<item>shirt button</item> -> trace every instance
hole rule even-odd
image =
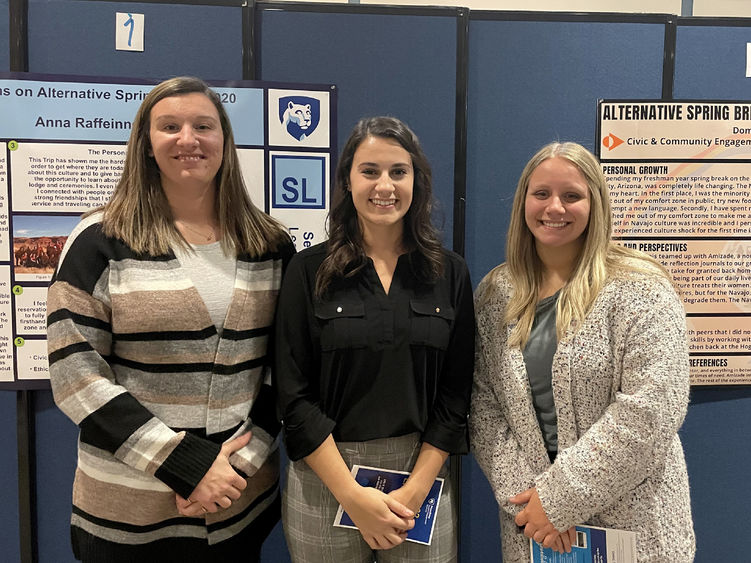
[[[440,313],[440,307],[436,307],[435,310],[436,313]]]
[[[336,310],[338,312],[336,313],[341,313],[343,310],[341,306],[338,306]]]

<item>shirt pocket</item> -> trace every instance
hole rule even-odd
[[[367,343],[367,331],[365,319],[365,308],[363,302],[329,302],[315,304],[314,312],[321,328],[320,344],[323,351],[329,351],[337,349],[360,348],[365,347]]]
[[[443,350],[447,349],[450,339],[452,323],[455,315],[454,308],[432,301],[409,300],[412,315],[410,340],[411,344],[426,346]]]

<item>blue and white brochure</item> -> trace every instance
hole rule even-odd
[[[630,531],[583,526],[576,526],[576,541],[572,548],[570,553],[559,553],[549,548],[544,548],[540,543],[534,542],[530,537],[530,563],[636,563],[636,534]]]
[[[407,534],[406,540],[426,545],[430,545],[439,504],[444,478],[437,478],[415,518],[415,525]],[[409,472],[393,471],[386,469],[355,465],[352,468],[352,473],[358,484],[375,488],[385,493],[400,488],[409,476]],[[333,525],[338,527],[357,528],[340,504]]]

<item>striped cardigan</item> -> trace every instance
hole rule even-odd
[[[253,523],[278,497],[277,421],[269,379],[267,349],[284,265],[295,251],[290,243],[279,252],[255,259],[239,255],[234,291],[220,338],[199,294],[173,253],[157,257],[137,255],[121,241],[103,236],[100,213],[84,218],[68,239],[48,294],[48,344],[51,386],[57,406],[80,427],[78,462],[74,483],[72,526],[95,537],[123,544],[142,544],[166,538],[207,538],[209,545],[230,538]],[[199,518],[181,517],[175,507],[175,491],[187,499],[220,452],[221,443],[251,429],[251,442],[229,458],[232,465],[248,478],[248,486],[230,508]]]

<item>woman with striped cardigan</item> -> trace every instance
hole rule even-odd
[[[48,294],[48,340],[51,383],[56,403],[79,427],[78,460],[73,490],[72,539],[75,556],[83,561],[195,561],[242,554],[243,560],[258,561],[261,543],[279,518],[277,424],[268,370],[273,318],[283,270],[295,249],[282,227],[252,205],[244,186],[228,117],[216,94],[199,79],[182,77],[159,83],[144,100],[134,120],[122,176],[109,203],[85,217],[69,237]]]

